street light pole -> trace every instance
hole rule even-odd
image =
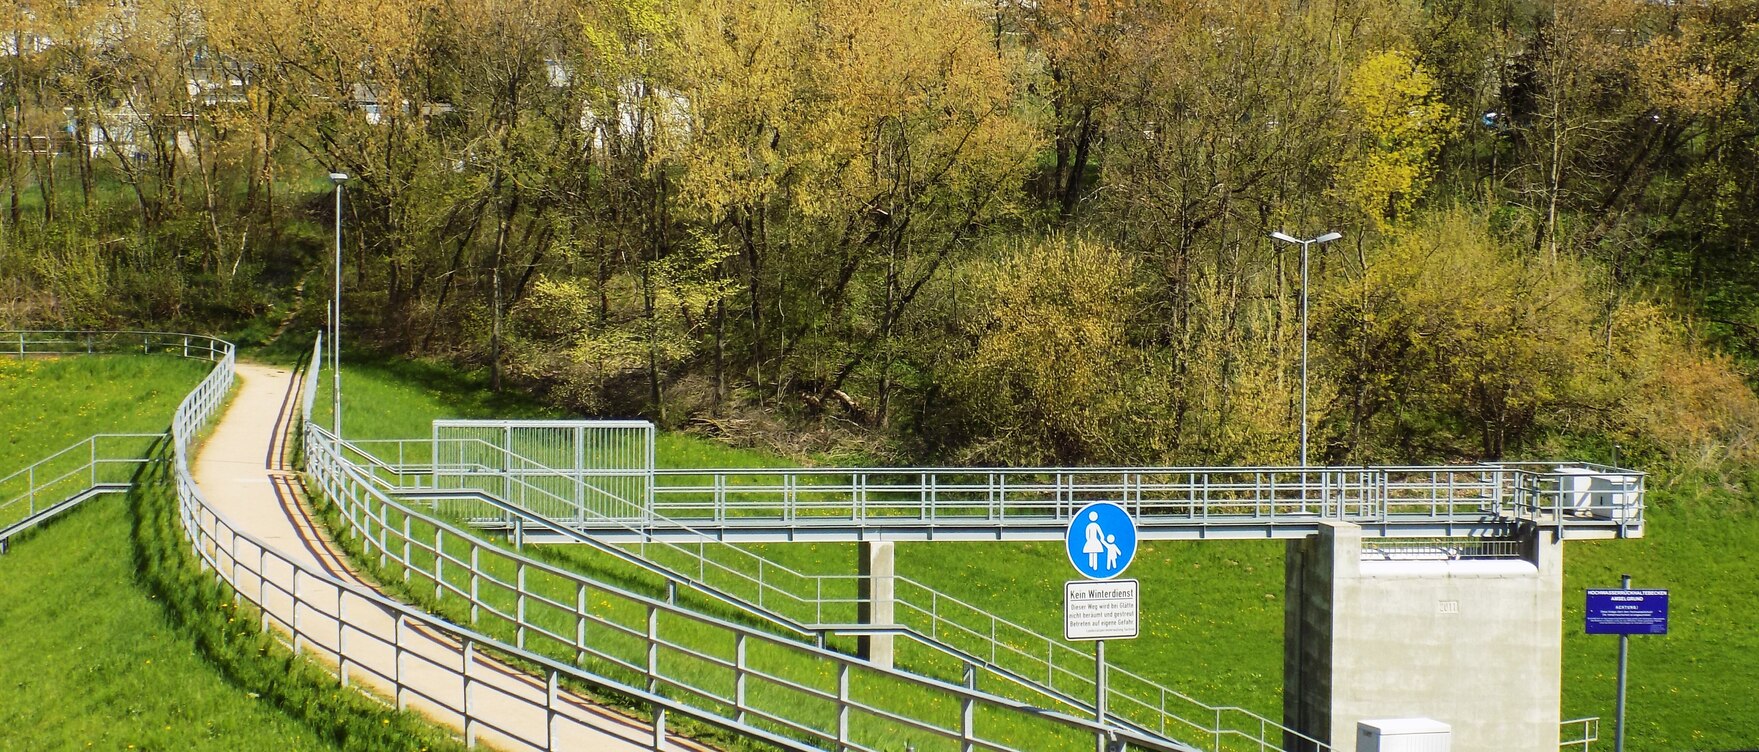
[[[333,388],[333,431],[339,440],[342,434],[342,423],[339,348],[340,340],[340,290],[342,282],[342,213],[343,185],[349,179],[347,173],[333,172],[328,175],[335,187],[335,246],[333,304],[331,311],[331,341]]]
[[[1302,240],[1281,232],[1272,232],[1271,237],[1276,240],[1299,245],[1301,250],[1301,377],[1300,418],[1300,467],[1308,467],[1308,381],[1309,271],[1309,246],[1316,244],[1323,244],[1340,239],[1342,235],[1336,232],[1331,232],[1309,240]]]

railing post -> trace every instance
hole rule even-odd
[[[547,672],[546,693],[546,700],[545,749],[552,752],[557,749],[556,730],[557,708],[559,691],[559,676],[556,670],[552,669]]]
[[[736,716],[736,722],[744,724],[747,714],[746,689],[746,634],[740,631],[735,638],[735,684],[734,693]]]
[[[469,584],[470,620],[473,625],[478,622],[479,602],[478,589],[479,571],[479,547],[472,541],[470,551],[470,577]]]
[[[461,707],[465,729],[465,739],[467,746],[474,748],[476,743],[476,725],[473,718],[471,696],[471,679],[470,675],[475,661],[475,643],[470,637],[463,638],[462,678],[463,686]]]
[[[436,526],[434,535],[435,567],[434,577],[435,581],[435,600],[439,601],[443,596],[443,566],[445,559],[443,547],[443,530]]]
[[[646,688],[651,693],[657,693],[658,685],[658,650],[659,644],[657,632],[658,612],[657,606],[649,604],[647,608],[647,622],[646,637],[647,641],[646,660]]]
[[[975,728],[975,699],[970,695],[962,695],[961,700],[961,752],[974,752],[976,747]],[[964,669],[964,681],[967,689],[975,688],[977,671],[974,664],[966,663]]]
[[[837,732],[838,752],[845,752],[849,739],[849,665],[845,662],[839,662],[837,697],[838,706],[837,713]]]
[[[379,514],[377,519],[379,538],[378,542],[380,551],[379,560],[379,566],[382,570],[388,566],[388,505],[381,501],[379,508]]]
[[[576,651],[575,665],[583,665],[585,658],[586,630],[588,603],[587,605],[586,583],[582,582],[578,585],[577,598]]]
[[[525,645],[526,623],[526,566],[522,560],[516,566],[516,647],[523,649]]]
[[[395,613],[394,618],[393,643],[393,678],[395,709],[400,712],[407,709],[407,702],[405,698],[405,687],[401,674],[401,659],[403,648],[401,644],[405,618],[402,613]]]

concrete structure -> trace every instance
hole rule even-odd
[[[1364,561],[1361,529],[1353,524],[1327,520],[1317,535],[1287,544],[1284,721],[1288,727],[1348,751],[1354,743],[1360,720],[1425,716],[1451,725],[1453,752],[1555,752],[1559,746],[1562,626],[1562,544],[1553,531],[1529,529],[1522,538],[1523,557],[1490,560],[1380,557]],[[1288,749],[1311,749],[1290,738]]]
[[[859,583],[860,590],[859,597],[858,618],[863,625],[878,626],[895,626],[895,544],[889,541],[869,541],[860,544]],[[858,655],[884,668],[892,668],[894,664],[894,637],[890,635],[872,635],[859,638]]]

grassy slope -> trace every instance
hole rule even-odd
[[[1645,540],[1583,543],[1566,547],[1565,626],[1565,713],[1605,718],[1604,736],[1610,736],[1614,705],[1618,638],[1583,634],[1584,589],[1618,586],[1620,574],[1632,574],[1634,587],[1670,589],[1670,635],[1632,637],[1629,662],[1628,745],[1631,750],[1722,750],[1759,748],[1759,627],[1755,627],[1754,612],[1759,596],[1759,503],[1724,491],[1698,488],[1691,492],[1660,490],[1651,497],[1658,505]]]
[[[0,675],[0,690],[9,698],[0,705],[0,727],[7,728],[0,749],[47,749],[92,746],[107,749],[222,750],[242,749],[321,750],[333,747],[300,723],[228,682],[168,620],[166,613],[134,580],[125,499],[107,497],[88,503],[0,559]]]
[[[160,432],[166,430],[177,403],[211,368],[206,362],[160,357],[122,356],[86,356],[52,360],[0,358],[0,474],[5,474],[96,433]]]
[[[1747,613],[1759,599],[1759,526],[1752,503],[1722,491],[1696,496],[1657,491],[1650,539],[1570,544],[1566,551],[1565,716],[1598,715],[1608,720],[1602,734],[1609,738],[1615,639],[1581,634],[1581,591],[1588,587],[1616,586],[1619,572],[1632,572],[1640,586],[1675,588],[1674,633],[1666,637],[1633,640],[1629,750],[1731,749],[1759,741],[1759,711],[1750,700],[1759,696],[1759,634]],[[1144,638],[1112,644],[1110,655],[1122,666],[1214,703],[1236,704],[1274,718],[1280,714],[1282,608],[1282,543],[1240,541],[1149,544],[1130,574],[1144,581]],[[1060,548],[1043,544],[901,544],[899,573],[999,612],[1048,634],[1059,631],[1060,588],[1068,567]],[[424,437],[433,417],[555,416],[525,401],[483,397],[478,382],[422,366],[353,366],[344,372],[349,434],[364,437]],[[662,466],[775,465],[778,460],[687,436],[662,433],[658,452]],[[763,545],[764,554],[806,572],[852,572],[856,553],[850,545]]]
[[[210,666],[133,577],[127,509],[123,498],[105,497],[87,504],[33,534],[17,538],[11,554],[0,558],[0,665],[0,717],[0,750],[65,748],[230,750],[244,748],[292,750],[330,749],[331,745],[271,706],[245,695]],[[97,431],[157,431],[163,429],[179,399],[208,371],[205,364],[167,358],[106,357],[0,363],[0,468],[12,468]]]

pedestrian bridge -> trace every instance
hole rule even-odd
[[[1637,538],[1644,534],[1644,473],[1588,462],[1524,462],[1426,466],[1289,467],[885,468],[779,468],[685,469],[656,467],[651,424],[630,421],[439,421],[430,439],[351,442],[350,459],[399,496],[435,502],[491,528],[500,515],[473,505],[490,495],[608,542],[717,540],[743,543],[801,541],[1061,541],[1072,514],[1092,501],[1114,502],[1131,513],[1144,540],[1295,539],[1313,535],[1325,520],[1354,523],[1369,537],[1424,538],[1499,538],[1533,526],[1555,530],[1562,539]]]

